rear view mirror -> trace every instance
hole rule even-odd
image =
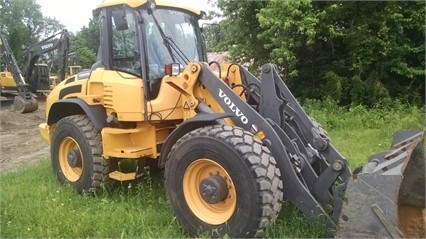
[[[98,18],[101,12],[99,9],[95,9],[93,10],[92,11],[92,15],[94,19]]]
[[[112,17],[117,30],[119,31],[123,30],[127,30],[128,28],[128,24],[126,18],[125,10],[123,9],[119,10],[112,11]]]

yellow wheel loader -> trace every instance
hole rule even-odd
[[[101,39],[97,62],[90,69],[65,80],[52,90],[46,101],[46,122],[39,125],[41,137],[50,145],[52,166],[59,182],[70,185],[80,193],[93,193],[115,181],[133,180],[143,174],[147,160],[157,160],[159,168],[165,168],[165,181],[166,193],[177,220],[190,236],[202,235],[240,237],[263,237],[267,229],[273,225],[280,211],[282,200],[289,200],[309,218],[322,218],[336,237],[403,237],[405,232],[399,219],[398,207],[403,204],[424,211],[424,172],[423,131],[405,131],[398,134],[390,150],[373,156],[366,165],[351,172],[346,159],[336,150],[321,125],[306,114],[277,73],[274,65],[268,63],[262,67],[260,77],[256,77],[239,65],[208,63],[198,21],[204,14],[199,11],[162,1],[142,0],[106,0],[94,10],[94,16],[100,19]],[[134,171],[124,171],[120,166],[123,161],[134,160]],[[212,71],[213,64],[218,70]]]

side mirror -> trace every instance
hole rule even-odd
[[[94,19],[98,18],[101,12],[100,9],[95,9],[93,10],[92,11],[92,15]]]
[[[118,10],[112,11],[112,17],[117,30],[119,31],[123,30],[127,30],[129,28],[128,25],[126,18],[125,10],[123,8],[122,10]]]
[[[148,0],[147,4],[148,4],[147,10],[148,8],[148,14],[149,14],[151,15],[155,9],[156,8],[156,4],[155,0]]]

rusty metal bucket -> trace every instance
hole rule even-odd
[[[372,156],[367,164],[354,170],[352,178],[348,182],[338,223],[335,233],[335,237],[340,238],[425,238],[425,168],[424,139],[425,131],[414,130],[396,132],[394,136],[390,150]]]
[[[29,113],[37,110],[38,108],[38,102],[36,98],[32,97],[28,99],[24,99],[23,97],[19,96],[15,96],[14,101],[12,105],[11,110],[18,113]]]

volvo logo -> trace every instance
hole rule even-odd
[[[231,110],[233,112],[234,112],[237,117],[240,118],[240,119],[243,124],[247,124],[248,123],[248,119],[247,118],[240,109],[236,106],[234,102],[232,102],[230,98],[219,88],[219,96],[223,101]]]
[[[49,48],[53,47],[53,43],[48,43],[50,44],[43,45],[41,46],[42,50],[45,50]]]

